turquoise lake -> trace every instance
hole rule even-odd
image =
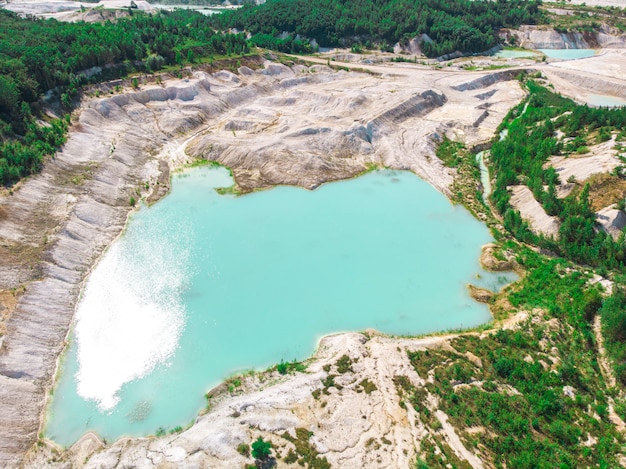
[[[263,369],[284,360],[304,359],[313,353],[320,338],[330,333],[374,328],[389,334],[415,335],[454,328],[475,326],[491,320],[487,307],[472,300],[467,291],[468,282],[495,290],[514,279],[515,275],[484,272],[479,265],[480,246],[492,240],[487,228],[460,206],[453,206],[444,196],[410,172],[376,171],[356,179],[328,184],[312,191],[291,187],[280,187],[239,197],[218,195],[214,188],[231,186],[232,181],[226,169],[205,167],[186,171],[173,177],[171,194],[150,208],[143,207],[132,216],[123,235],[106,252],[89,277],[77,309],[70,345],[63,359],[58,380],[48,408],[45,435],[66,447],[90,429],[110,441],[124,435],[144,435],[190,424],[205,404],[204,393],[232,374],[251,369]]]
[[[556,58],[566,60],[571,60],[585,58],[594,56],[596,54],[596,50],[592,49],[539,49],[539,51],[545,55],[550,58]]]

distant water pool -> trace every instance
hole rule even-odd
[[[534,51],[530,50],[524,51],[526,50],[508,50],[504,49],[500,50],[494,54],[494,57],[499,58],[528,58],[536,56],[538,54]]]
[[[593,49],[540,49],[538,50],[547,56],[547,57],[552,58],[556,58],[565,60],[569,60],[585,58],[594,56],[597,52]]]
[[[615,96],[596,94],[589,94],[586,100],[588,104],[592,106],[603,107],[615,107],[626,106],[626,99],[620,98]]]
[[[324,185],[314,192],[287,186],[239,197],[217,195],[214,188],[231,186],[232,180],[224,168],[199,168],[174,176],[171,194],[150,208],[143,208],[133,215],[124,234],[109,249],[90,275],[77,310],[73,335],[47,412],[46,436],[67,447],[89,429],[110,440],[125,435],[144,435],[190,423],[205,404],[204,393],[229,375],[242,370],[267,367],[282,360],[303,359],[312,354],[320,337],[329,333],[374,328],[389,334],[416,334],[478,325],[491,319],[487,308],[468,297],[467,282],[497,290],[516,276],[482,271],[478,261],[481,245],[492,240],[487,228],[460,206],[452,206],[444,196],[410,172],[377,171],[356,179]]]

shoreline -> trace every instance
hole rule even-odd
[[[483,332],[494,328],[500,320],[496,318],[489,304],[486,304],[489,314],[488,320],[474,326],[449,328],[414,334],[400,334],[386,333],[373,328],[362,330],[349,330],[335,331],[319,336],[310,354],[297,362],[308,363],[320,360],[320,348],[324,342],[346,335],[359,334],[371,337],[379,337],[386,340],[407,340],[412,341],[437,338],[444,339],[468,333]],[[123,435],[111,441],[93,430],[88,430],[69,446],[63,446],[54,440],[45,437],[44,433],[50,396],[57,382],[62,363],[66,358],[70,345],[69,337],[73,330],[73,319],[62,351],[58,356],[53,381],[48,390],[38,434],[43,436],[40,441],[57,451],[64,452],[70,451],[84,439],[90,439],[94,437],[105,446],[129,440],[153,439],[155,434],[135,435]],[[166,192],[162,192],[158,198],[152,200],[151,205],[165,198],[171,191],[171,179],[176,175],[208,165],[223,167],[233,174],[231,169],[215,162],[205,160],[183,161],[177,166],[169,167],[170,189]],[[272,372],[277,366],[273,364],[266,368],[248,369],[234,372],[203,393],[207,398],[214,393],[216,397],[225,391],[227,382],[235,378],[250,375],[264,375]],[[124,226],[120,232],[100,254],[83,279],[73,315],[75,315],[89,277],[103,257],[111,247],[125,232],[133,214],[143,208],[138,204],[129,210]],[[508,269],[488,267],[483,263],[485,256],[491,256],[493,265],[498,262],[491,254],[485,254],[487,248],[495,246],[493,240],[481,246],[478,258],[480,267],[488,272],[519,273],[514,264]],[[481,287],[477,287],[471,283],[466,283],[469,298],[476,303],[488,303],[479,299],[472,293],[474,289],[489,293],[490,297],[495,297],[517,280],[503,285],[495,292]],[[324,182],[315,188],[298,187],[305,190],[316,190],[323,185],[355,179],[371,172],[380,170],[397,171],[406,171],[373,167],[362,173],[349,178]],[[193,418],[194,423],[208,411],[203,406]],[[184,147],[193,137],[184,140],[176,149],[184,155]],[[146,201],[152,198],[152,194],[148,193],[145,198]],[[278,185],[259,190],[271,190]],[[448,203],[454,204],[447,196]],[[469,209],[465,208],[470,214],[474,215]],[[249,194],[238,194],[237,197]]]

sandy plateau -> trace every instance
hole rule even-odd
[[[455,173],[442,165],[434,151],[444,135],[472,146],[486,145],[509,109],[525,96],[515,78],[520,69],[491,72],[470,72],[457,69],[437,70],[412,64],[358,65],[360,71],[332,70],[322,58],[315,64],[289,66],[258,59],[234,71],[196,72],[184,80],[165,79],[162,85],[141,83],[139,89],[113,93],[113,85],[100,85],[99,96],[85,97],[75,114],[67,143],[39,174],[0,196],[0,288],[2,305],[0,363],[0,467],[59,467],[241,467],[246,460],[235,448],[261,435],[287,450],[290,444],[278,436],[286,432],[295,437],[297,427],[312,431],[311,444],[335,467],[407,467],[426,431],[412,409],[402,409],[391,378],[405,374],[417,386],[427,377],[416,376],[405,353],[407,349],[447,346],[446,338],[400,339],[352,333],[324,338],[305,372],[287,376],[260,374],[246,378],[240,395],[231,395],[225,386],[214,391],[210,410],[185,432],[160,438],[126,439],[105,447],[93,434],[85,437],[69,450],[61,453],[51,445],[36,446],[46,395],[52,385],[57,359],[62,350],[82,282],[102,251],[120,234],[130,211],[130,197],[156,200],[168,191],[169,171],[202,157],[232,167],[238,189],[244,192],[286,183],[313,189],[325,182],[353,177],[374,166],[411,170],[447,195]],[[592,73],[548,65],[533,65],[554,81],[556,88],[580,97],[593,88]],[[336,378],[343,388],[329,387],[323,403],[311,396],[343,354],[352,358],[352,370]],[[458,456],[477,469],[483,464],[462,444],[442,412],[436,411],[447,440]],[[598,74],[616,59],[606,54],[586,60]],[[623,78],[596,76],[620,84],[624,94]],[[365,379],[374,384],[363,392]],[[350,68],[353,64],[333,64]]]
[[[0,0],[0,7],[22,15],[32,15],[44,18],[53,18],[60,21],[73,22],[79,21],[96,22],[129,16],[128,12],[131,0],[103,0],[94,3],[69,0],[14,0],[8,1]],[[159,8],[144,0],[132,0],[135,5],[138,10],[156,12]],[[204,7],[200,6],[194,7],[190,5],[190,8],[201,10],[215,10],[237,8],[230,6]],[[177,7],[184,7],[184,5],[177,5]]]

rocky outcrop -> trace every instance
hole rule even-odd
[[[456,91],[458,76],[447,75],[455,81],[453,86],[438,80],[439,90],[427,89],[432,80],[425,74],[417,91],[411,78],[402,76],[384,78],[360,75],[345,78],[341,74],[318,72],[314,74],[292,74],[281,68],[280,95],[261,96],[245,108],[233,106],[220,121],[210,126],[189,143],[187,150],[191,156],[217,161],[232,169],[239,190],[245,192],[278,184],[287,184],[314,188],[327,181],[352,177],[373,166],[412,170],[446,194],[452,181],[452,170],[445,168],[438,160],[425,157],[433,154],[437,136],[447,132],[449,128],[463,128],[469,138],[497,124],[494,119],[473,132],[465,129],[487,116],[478,107],[485,104],[481,99],[463,94],[455,95],[455,102],[468,100],[467,112],[455,113],[454,120],[431,118],[434,114],[454,106],[449,100],[447,90]],[[488,114],[495,119],[502,115],[501,90],[516,85],[507,83],[508,75],[502,75],[480,85],[494,92],[486,98],[489,104],[498,103]],[[341,89],[334,85],[339,82],[343,83]]]
[[[598,211],[596,215],[596,219],[600,227],[609,234],[616,240],[623,234],[623,230],[626,225],[626,215],[623,211],[618,209],[613,206],[610,206]]]
[[[497,255],[497,245],[491,243],[483,246],[481,251],[480,262],[485,269],[498,272],[515,270],[516,266],[516,262],[512,259],[505,256]]]
[[[469,91],[487,88],[498,82],[511,80],[521,73],[525,72],[525,69],[517,69],[513,70],[507,70],[486,74],[477,78],[455,86],[454,89],[460,91]],[[483,97],[489,98],[488,92],[476,96],[483,100]]]
[[[444,95],[428,90],[410,98],[403,102],[386,111],[369,122],[366,127],[369,133],[377,133],[379,129],[391,126],[395,124],[406,120],[409,118],[418,117],[427,113],[435,107],[441,106],[448,100]]]
[[[511,30],[505,29],[500,32],[500,36],[503,41],[508,42],[515,37],[515,43],[521,47],[531,49],[584,49],[607,48],[626,48],[626,34],[614,28],[604,25],[592,32],[579,32],[575,31],[569,32],[559,32],[549,27],[544,26],[522,25],[516,30]]]
[[[481,288],[470,284],[468,286],[468,290],[471,297],[475,300],[481,303],[485,303],[486,304],[491,302],[494,296],[493,292],[487,289]]]
[[[424,42],[433,42],[431,38],[426,34],[422,34],[407,41],[394,44],[394,53],[397,54],[411,55],[416,56],[421,55],[421,44]]]

